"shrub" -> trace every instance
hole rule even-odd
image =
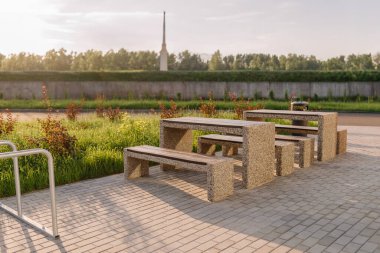
[[[255,100],[259,100],[262,99],[262,94],[260,90],[260,92],[256,90],[255,89],[254,98]]]
[[[272,90],[270,90],[269,95],[269,99],[271,100],[275,100],[274,91]]]
[[[10,110],[6,109],[5,112],[6,116],[5,119],[3,113],[0,113],[0,135],[6,134],[10,134],[14,129],[17,122],[17,119],[14,117],[13,116]]]
[[[53,154],[61,156],[67,156],[75,154],[75,145],[77,140],[75,136],[71,136],[68,132],[67,128],[63,126],[62,121],[55,119],[50,115],[48,115],[47,119],[43,120],[38,120],[41,126],[42,130],[42,137],[31,137],[28,139],[29,143],[38,147],[45,148],[52,152]]]
[[[201,97],[201,101],[199,109],[202,114],[207,117],[214,117],[217,115],[216,104],[214,100],[213,101],[213,96],[212,92],[209,92],[208,96],[208,100],[206,101],[204,101]]]
[[[176,103],[172,100],[170,101],[170,105],[168,109],[166,108],[165,104],[161,103],[159,103],[159,107],[161,112],[160,115],[160,116],[162,119],[169,118],[175,118],[180,116],[180,113]]]
[[[245,100],[242,95],[238,100],[236,93],[230,93],[229,96],[230,100],[233,101],[234,107],[235,119],[243,119],[243,112],[247,110],[254,110],[263,109],[263,105],[259,104],[255,106],[250,104],[250,103],[249,99]]]
[[[45,148],[52,152],[54,154],[59,156],[63,156],[74,155],[75,151],[75,145],[77,140],[75,136],[71,136],[68,132],[67,128],[63,126],[61,120],[54,119],[51,113],[52,109],[50,100],[48,96],[48,92],[47,88],[45,84],[43,84],[42,87],[43,102],[47,108],[48,114],[46,120],[38,120],[42,129],[42,137],[29,137],[28,140],[29,143],[38,147]]]
[[[81,111],[81,105],[77,104],[73,102],[69,103],[66,109],[66,116],[68,120],[75,121],[77,120],[77,118]]]
[[[118,107],[114,109],[111,107],[110,107],[105,111],[105,115],[111,122],[112,120],[112,122],[121,120],[124,114],[120,109],[119,107]]]
[[[217,82],[284,82],[370,82],[380,81],[380,71],[258,71],[245,70],[241,71],[171,71],[167,72],[153,71],[118,71],[108,72],[104,71],[94,72],[55,72],[51,71],[15,72],[0,72],[0,80],[5,81],[162,81],[194,81]]]
[[[97,117],[102,118],[104,117],[105,111],[104,103],[105,101],[105,96],[103,95],[98,95],[96,99],[96,113]]]

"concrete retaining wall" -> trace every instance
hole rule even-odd
[[[104,94],[106,98],[154,98],[158,97],[167,98],[176,98],[179,96],[183,99],[190,99],[202,97],[206,97],[211,90],[216,99],[223,99],[228,92],[233,92],[240,96],[253,97],[256,95],[268,98],[270,91],[273,91],[275,98],[284,99],[286,91],[289,97],[293,95],[298,96],[312,97],[316,94],[319,98],[330,97],[346,97],[359,95],[364,96],[380,96],[380,82],[359,82],[337,83],[319,83],[315,82],[307,83],[285,82],[255,82],[251,83],[237,82],[129,82],[103,82],[99,81],[87,82],[61,82],[46,82],[50,98],[56,99],[75,98],[75,99],[86,98],[96,98],[99,94]],[[22,99],[41,98],[41,82],[18,82],[0,81],[0,95],[4,99],[13,99],[17,98]]]

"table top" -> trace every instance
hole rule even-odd
[[[310,116],[322,116],[326,115],[337,114],[336,112],[324,112],[306,111],[299,111],[281,110],[275,110],[262,109],[258,110],[252,110],[244,111],[245,113],[254,114],[268,114],[287,115],[291,115]]]
[[[246,121],[242,120],[222,119],[212,118],[192,117],[182,117],[178,118],[162,119],[161,121],[166,123],[181,124],[196,125],[215,126],[224,127],[237,128],[241,128],[247,126],[254,126],[268,124],[272,124],[267,122]]]

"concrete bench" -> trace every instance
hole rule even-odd
[[[274,140],[289,142],[293,142],[299,147],[298,156],[298,163],[300,168],[305,168],[309,167],[313,164],[314,160],[314,150],[315,142],[314,138],[305,137],[301,136],[279,135],[276,135]]]
[[[303,126],[287,125],[283,125],[277,124],[275,125],[276,133],[286,132],[287,133],[295,133],[306,134],[310,134],[317,135],[318,133],[318,127]]]
[[[338,129],[337,134],[337,145],[336,154],[342,154],[346,152],[347,148],[347,129]]]
[[[208,200],[213,202],[222,200],[233,194],[233,186],[234,168],[232,159],[221,157],[212,157],[194,153],[179,151],[175,150],[143,145],[145,146],[139,146],[127,148],[124,149],[124,171],[125,179],[132,179],[149,175],[149,161],[175,166],[190,170],[205,172],[207,173]]]
[[[283,133],[281,132],[291,133],[312,134],[317,135],[318,133],[318,128],[316,127],[303,126],[285,125],[281,125],[275,124],[276,133]],[[338,129],[337,132],[336,153],[337,154],[342,154],[346,152],[347,146],[347,130],[345,129]]]
[[[198,137],[198,153],[202,154],[211,155],[215,155],[216,145],[222,146],[223,156],[227,156],[236,155],[238,148],[241,148],[243,144],[243,140],[241,136],[234,136],[214,134],[211,134]],[[276,140],[275,145],[276,171],[276,175],[281,176],[285,176],[291,174],[294,170],[294,152],[295,146],[293,143],[277,141]]]

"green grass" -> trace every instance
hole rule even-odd
[[[380,101],[373,101],[363,100],[359,102],[346,102],[338,101],[330,102],[326,101],[312,102],[310,104],[310,110],[336,111],[343,112],[341,111],[352,112],[363,112],[380,113]],[[119,107],[122,109],[155,109],[155,110],[159,109],[159,101],[169,106],[169,102],[166,100],[130,100],[114,99],[112,100],[106,100],[104,104],[105,107]],[[9,109],[44,109],[45,107],[41,100],[0,100],[0,109],[8,108]],[[288,109],[288,101],[282,101],[260,100],[251,102],[252,105],[261,104],[267,109]],[[179,108],[193,110],[198,109],[201,102],[200,100],[193,100],[191,101],[176,101]],[[63,109],[67,107],[67,105],[73,102],[80,104],[82,100],[53,100],[52,105],[54,109]],[[231,110],[234,106],[233,102],[229,101],[216,101],[216,107],[220,110]],[[97,105],[97,101],[93,100],[87,100],[83,102],[83,109],[95,109]]]
[[[119,122],[111,122],[105,119],[99,119],[94,116],[77,122],[71,122],[65,121],[64,125],[68,127],[70,133],[76,136],[78,140],[76,149],[77,151],[75,156],[62,157],[54,155],[56,183],[60,185],[86,179],[99,177],[122,172],[123,168],[122,150],[126,147],[144,144],[158,146],[159,142],[159,117],[155,115],[151,116],[138,116],[128,117]],[[48,187],[48,178],[47,165],[44,157],[35,156],[34,157],[20,158],[20,171],[22,192],[26,192],[38,189],[42,189]],[[35,148],[27,141],[29,137],[39,137],[40,131],[38,122],[20,122],[13,133],[6,136],[1,136],[2,139],[10,140],[16,143],[18,149],[22,149]],[[11,160],[0,160],[0,197],[13,195],[15,191],[14,186],[12,166]],[[2,151],[7,150],[3,146]]]

